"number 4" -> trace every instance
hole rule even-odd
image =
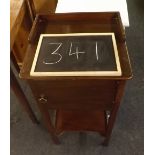
[[[80,53],[84,53],[86,52],[81,52],[79,51],[78,47],[76,47],[76,51],[74,52],[72,52],[72,47],[73,45],[71,41],[70,47],[69,56],[74,55],[72,54],[76,54],[77,59],[78,61],[79,55]]]

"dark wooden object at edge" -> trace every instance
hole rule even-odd
[[[23,52],[24,54],[27,45],[28,35],[34,19],[36,18],[33,16],[32,15],[32,8],[34,12],[34,8],[33,1],[26,0],[26,4],[25,2],[25,1],[17,3],[11,1],[11,13],[12,15],[10,19],[11,21],[10,31],[11,35],[10,48],[10,58],[18,74],[19,74],[20,70],[19,62],[21,54],[22,52],[22,56],[24,56]],[[24,109],[32,121],[34,123],[38,123],[38,121],[34,113],[33,112],[31,107],[17,79],[11,67],[10,68],[10,84],[11,88],[17,97],[17,98]],[[15,7],[16,9],[13,8]],[[18,59],[17,57],[18,55]]]

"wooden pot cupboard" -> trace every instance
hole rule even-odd
[[[58,135],[64,131],[92,131],[97,132],[104,136],[103,144],[107,145],[109,141],[123,94],[125,86],[127,80],[131,79],[132,75],[131,67],[127,49],[124,29],[118,12],[107,12],[103,13],[82,13],[48,14],[38,14],[35,19],[29,36],[29,41],[22,67],[20,73],[20,77],[28,82],[44,120],[45,126],[51,135],[53,140],[56,144],[60,143]],[[68,34],[70,33],[114,33],[115,35],[121,70],[121,75],[117,76],[113,75],[107,76],[96,76],[95,74],[90,76],[80,76],[76,75],[66,76],[30,76],[31,69],[39,39],[41,34]],[[51,122],[50,111],[52,109],[56,111],[54,124]]]

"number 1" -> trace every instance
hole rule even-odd
[[[97,41],[96,43],[96,58],[98,62],[98,50]]]

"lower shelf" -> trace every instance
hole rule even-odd
[[[94,131],[99,132],[103,135],[105,134],[106,130],[106,115],[104,111],[88,111],[82,110],[84,111],[74,110],[57,110],[56,115],[56,120],[55,124],[56,132],[59,134],[64,131]]]

